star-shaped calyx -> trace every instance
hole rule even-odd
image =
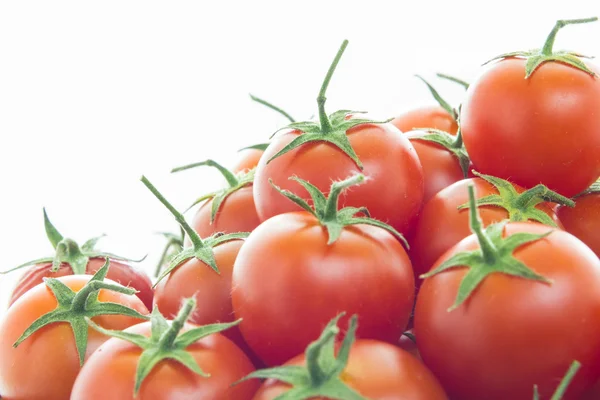
[[[328,197],[327,197],[315,186],[308,182],[297,177],[288,178],[297,182],[303,186],[311,196],[314,206],[312,207],[303,199],[290,191],[281,189],[270,180],[270,184],[281,194],[289,199],[298,205],[307,212],[314,216],[327,230],[329,238],[327,244],[332,244],[339,238],[344,227],[352,225],[364,224],[379,227],[389,232],[403,243],[408,249],[408,244],[405,238],[399,232],[389,225],[376,219],[371,218],[367,208],[345,207],[338,210],[339,197],[341,193],[350,187],[363,183],[366,178],[361,174],[357,174],[342,181],[337,181],[332,183]],[[356,216],[363,213],[364,217]]]
[[[420,276],[423,280],[453,268],[467,268],[468,271],[461,281],[455,301],[448,311],[454,310],[467,300],[479,285],[491,274],[499,273],[536,281],[547,284],[551,284],[551,280],[535,272],[522,262],[515,258],[513,254],[516,249],[523,245],[537,241],[546,237],[552,233],[552,228],[543,234],[517,233],[503,239],[503,232],[508,220],[493,224],[484,229],[476,206],[474,185],[470,184],[468,188],[469,193],[470,219],[471,230],[476,236],[479,246],[476,250],[456,253],[429,272]]]
[[[570,207],[574,207],[576,202],[551,190],[542,184],[538,185],[519,194],[513,185],[507,181],[493,176],[481,174],[476,171],[472,171],[474,175],[488,182],[498,190],[499,194],[490,195],[476,200],[476,206],[493,206],[503,208],[508,212],[510,221],[515,222],[536,221],[548,226],[557,227],[557,225],[551,217],[540,209],[535,207],[542,202],[552,202]],[[458,206],[459,211],[470,207],[469,202]]]
[[[354,127],[365,124],[377,124],[389,122],[391,119],[384,121],[377,121],[365,118],[359,118],[354,116],[365,113],[364,111],[341,110],[335,112],[329,115],[325,112],[326,91],[332,76],[343,53],[348,44],[348,40],[345,40],[339,50],[335,58],[328,71],[317,98],[319,121],[312,121],[294,122],[283,128],[279,129],[276,133],[284,129],[290,129],[302,132],[266,162],[268,163],[292,150],[302,146],[308,143],[325,142],[332,144],[338,148],[351,158],[360,170],[364,169],[362,163],[355,152],[347,136],[347,131]],[[353,118],[348,118],[351,114]]]
[[[109,258],[120,261],[139,262],[144,261],[145,255],[142,259],[136,260],[130,259],[106,252],[94,249],[98,241],[106,235],[103,235],[90,239],[81,246],[72,239],[63,237],[63,236],[50,221],[44,207],[43,211],[45,230],[48,239],[55,250],[55,255],[29,261],[11,269],[6,271],[0,271],[0,274],[6,274],[25,267],[33,265],[51,262],[52,264],[51,272],[57,272],[60,267],[63,263],[69,266],[75,275],[81,275],[86,273],[87,264],[91,258]]]
[[[340,331],[338,321],[345,313],[341,313],[330,321],[322,332],[319,338],[308,346],[305,352],[306,366],[284,366],[265,369],[253,372],[239,382],[251,379],[275,379],[286,383],[292,386],[290,390],[278,396],[273,400],[305,400],[315,398],[326,398],[334,400],[367,400],[362,395],[350,387],[342,380],[341,376],[348,362],[350,349],[354,342],[357,328],[357,316],[353,315],[350,319],[347,331],[336,356],[335,351],[335,340]]]
[[[151,336],[147,337],[143,335],[123,331],[109,330],[102,328],[88,319],[87,322],[92,328],[105,335],[127,341],[139,347],[143,350],[140,356],[136,370],[134,393],[134,397],[137,395],[144,381],[153,369],[161,362],[167,360],[173,360],[181,364],[191,371],[203,377],[211,376],[202,370],[191,354],[186,351],[187,347],[207,336],[224,331],[240,323],[242,319],[229,323],[219,323],[193,328],[181,333],[182,329],[196,307],[195,298],[186,299],[174,321],[167,321],[156,306],[151,315]]]
[[[220,273],[215,258],[213,248],[228,241],[245,239],[250,234],[247,232],[233,233],[227,234],[217,233],[207,238],[202,239],[186,221],[183,215],[173,207],[145,176],[142,176],[141,180],[144,184],[155,196],[172,214],[188,236],[192,244],[191,247],[185,248],[171,259],[166,269],[162,271],[155,284],[155,286],[174,269],[181,264],[190,259],[195,258],[201,261],[207,265],[217,273]]]
[[[541,49],[537,49],[526,51],[520,51],[505,53],[490,60],[485,64],[498,60],[515,57],[524,58],[526,61],[526,72],[525,79],[529,78],[543,63],[552,61],[569,65],[595,77],[596,75],[580,58],[592,58],[579,53],[568,51],[554,51],[553,48],[556,36],[560,29],[568,25],[588,23],[598,21],[597,17],[590,18],[567,20],[558,20],[546,40],[544,45]]]
[[[463,142],[460,126],[456,136],[442,130],[431,128],[417,128],[414,130],[407,133],[406,136],[409,140],[419,140],[434,143],[442,147],[454,155],[458,161],[464,176],[466,179],[468,177],[470,165],[470,159]]]
[[[56,309],[43,315],[33,322],[23,333],[14,344],[14,348],[18,346],[36,332],[48,325],[56,323],[68,323],[72,329],[80,363],[83,366],[88,342],[88,325],[86,320],[103,315],[120,315],[147,320],[148,317],[130,308],[120,304],[108,302],[99,302],[98,297],[99,291],[102,289],[130,295],[137,293],[135,289],[125,287],[118,284],[103,282],[109,269],[109,259],[107,258],[105,263],[87,283],[76,293],[59,279],[51,278],[44,278],[45,283],[55,297],[58,303]]]

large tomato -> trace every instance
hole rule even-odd
[[[50,400],[63,400],[69,398],[73,384],[80,370],[83,356],[87,359],[108,338],[91,328],[87,330],[87,346],[83,343],[83,353],[79,354],[71,325],[64,321],[60,322],[60,315],[56,318],[59,322],[54,322],[36,331],[15,347],[13,346],[25,331],[39,318],[55,311],[58,306],[57,297],[45,283],[31,289],[15,302],[4,315],[0,327],[0,392],[5,399]],[[148,310],[136,295],[101,289],[97,297],[100,305],[110,302],[130,308],[142,314],[147,314]],[[143,321],[133,315],[99,315],[92,318],[95,323],[106,328],[121,330]],[[78,292],[93,279],[89,274],[59,277],[57,285],[64,286],[60,293]],[[84,305],[74,306],[77,318],[76,325],[80,333],[81,326],[87,327],[83,317],[101,306]],[[125,288],[106,279],[104,283],[121,289]],[[70,306],[65,300],[62,313]],[[83,311],[82,307],[87,307],[87,312]],[[107,309],[106,314],[111,314]],[[93,291],[89,298],[93,297]]]
[[[466,147],[476,169],[484,173],[508,179],[526,188],[541,183],[566,196],[573,196],[590,186],[600,175],[600,80],[596,74],[600,71],[590,63],[585,63],[573,54],[552,52],[552,45],[557,29],[573,21],[560,21],[541,51],[514,53],[491,65],[470,85],[461,113],[461,127]]]
[[[501,223],[490,226],[483,233],[480,221],[475,232],[445,253],[432,268],[421,287],[417,298],[414,321],[418,348],[424,362],[438,378],[451,398],[466,400],[474,399],[507,400],[531,399],[533,385],[538,384],[542,398],[549,398],[569,366],[575,359],[582,363],[581,369],[570,386],[565,399],[577,399],[600,375],[600,289],[600,260],[578,239],[564,231],[533,223]]]
[[[426,273],[431,267],[444,253],[458,242],[471,234],[469,227],[469,209],[458,209],[458,207],[467,203],[468,199],[467,187],[471,184],[475,185],[477,199],[499,194],[498,188],[482,178],[470,178],[455,183],[439,192],[428,201],[424,206],[415,225],[415,229],[410,239],[410,254],[413,267],[416,276]],[[509,218],[509,212],[504,208],[492,205],[480,205],[479,210],[484,226]],[[551,210],[550,203],[542,202],[534,206],[534,214],[538,210],[547,215],[556,225],[561,226],[556,214]],[[525,212],[512,214],[515,219],[527,218]],[[516,192],[521,193],[525,191],[520,186],[513,185]],[[421,283],[421,279],[417,279],[417,286]],[[532,207],[528,207],[531,216]]]
[[[558,209],[557,214],[566,231],[577,237],[590,247],[594,251],[599,258],[600,256],[600,182],[595,191],[583,195],[576,198],[576,205],[572,208],[562,206]]]

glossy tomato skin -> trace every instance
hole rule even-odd
[[[348,315],[359,314],[358,336],[397,343],[407,323],[413,306],[414,294],[414,280],[408,256],[398,240],[382,229],[363,225],[346,227],[337,241],[329,246],[327,232],[312,215],[305,212],[294,212],[274,217],[260,225],[249,237],[240,251],[234,267],[232,299],[236,318],[243,318],[240,328],[246,341],[258,356],[268,365],[277,365],[304,351],[307,345],[318,337],[328,322],[342,310],[347,313],[340,324],[346,324]]]
[[[118,261],[111,259],[107,278],[116,282],[124,286],[132,287],[138,291],[137,295],[148,309],[152,308],[153,295],[152,282],[145,272],[124,262]],[[9,303],[11,305],[24,294],[32,288],[42,283],[44,278],[55,278],[72,275],[73,272],[69,265],[62,263],[57,272],[51,272],[52,264],[49,263],[35,265],[27,270],[21,277],[12,293]],[[91,258],[87,264],[86,274],[91,275],[95,274],[105,263],[105,258]]]
[[[194,217],[191,225],[199,235],[203,238],[207,237],[219,232],[224,233],[250,232],[260,224],[255,205],[252,185],[242,188],[230,194],[221,204],[221,206],[215,217],[215,219],[211,224],[211,217],[212,199],[205,202],[199,208]]]
[[[457,133],[458,127],[457,123],[449,113],[440,106],[426,106],[411,110],[393,119],[391,123],[398,128],[401,132],[406,133],[412,130],[423,128],[433,128],[448,132],[454,135]]]
[[[186,348],[204,372],[209,373],[211,377],[202,377],[194,373],[179,363],[171,360],[161,361],[143,382],[136,400],[210,400],[214,399],[225,400],[251,400],[258,387],[258,383],[250,381],[231,387],[232,384],[253,371],[253,366],[243,352],[236,345],[221,334],[213,334],[202,339]],[[111,338],[86,363],[75,383],[71,400],[133,399],[136,368],[142,351],[138,346],[119,339]],[[131,327],[128,332],[150,336],[151,331],[150,322]],[[194,326],[187,324],[184,331]]]
[[[71,327],[65,323],[57,323],[49,325],[36,332],[16,348],[12,345],[30,325],[38,318],[57,307],[56,298],[43,283],[31,289],[15,302],[4,315],[0,327],[0,391],[3,399],[52,400],[61,400],[68,399],[80,368],[79,360]],[[122,294],[110,291],[100,290],[98,298],[100,302],[114,302],[134,309],[143,314],[147,314],[148,310],[137,296]],[[124,316],[107,315],[94,318],[95,323],[107,329],[122,330],[141,322],[140,319]],[[89,327],[86,360],[108,338]],[[74,275],[58,278],[76,293],[91,279],[90,275]],[[114,283],[106,278],[105,282]]]
[[[475,190],[475,195],[477,199],[494,194],[498,194],[497,190],[486,181],[480,178],[470,178],[455,183],[439,192],[425,204],[415,225],[415,229],[410,240],[410,255],[416,277],[429,271],[433,264],[450,248],[466,237],[471,235],[469,223],[469,209],[458,210],[457,207],[468,202],[468,186],[473,183]],[[508,212],[503,208],[492,206],[480,206],[478,210],[484,226],[503,220],[508,218]],[[540,203],[537,207],[550,216],[560,226],[560,222],[550,207],[548,203]],[[514,185],[518,192],[524,191],[521,187]],[[417,285],[421,284],[421,279],[417,278]]]
[[[411,142],[418,156],[423,169],[424,179],[424,196],[423,203],[425,203],[441,190],[460,180],[465,179],[458,159],[449,151],[440,145],[434,143],[416,139],[410,139]]]
[[[236,173],[244,171],[248,171],[254,168],[258,165],[259,161],[263,154],[265,150],[255,149],[245,149],[240,152],[240,156],[232,169],[233,172]]]
[[[593,250],[598,257],[600,257],[600,193],[596,193],[585,195],[576,199],[576,206],[573,208],[563,206],[559,207],[557,213],[560,220],[564,226],[565,230],[572,234],[581,240]]]
[[[277,158],[267,164],[268,160],[300,134],[298,131],[292,131],[275,138],[267,149],[257,168],[254,185],[254,196],[259,217],[263,221],[273,216],[301,209],[297,205],[277,192],[269,182],[269,178],[280,188],[289,190],[308,200],[309,196],[299,183],[289,180],[292,175],[306,180],[325,193],[329,192],[332,181],[346,179],[353,174],[361,172],[369,179],[363,184],[355,187],[340,196],[340,206],[367,207],[373,217],[389,224],[401,232],[406,232],[416,216],[422,204],[423,194],[423,171],[416,152],[408,140],[392,124],[365,124],[347,130],[348,138],[364,167],[362,172],[351,159],[334,145],[324,142],[308,143]]]
[[[447,398],[441,386],[433,374],[418,360],[407,352],[393,345],[378,341],[365,339],[356,341],[351,348],[347,367],[342,373],[342,380],[349,386],[370,400],[446,400]],[[259,390],[253,400],[272,400],[289,390],[289,386],[279,381],[267,380]],[[305,365],[305,359],[303,354],[292,359],[285,365]],[[319,398],[314,400],[324,400]]]
[[[461,128],[465,145],[476,168],[480,172],[508,179],[525,187],[532,187],[541,183],[569,198],[589,187],[600,175],[600,91],[600,80],[572,67],[556,62],[545,62],[529,78],[525,79],[525,59],[510,58],[493,64],[469,87],[461,112]],[[590,65],[598,74],[598,69]]]
[[[452,399],[531,400],[533,384],[539,384],[541,398],[548,399],[574,359],[583,364],[571,385],[565,400],[576,399],[593,384],[600,374],[600,289],[600,260],[580,241],[563,230],[555,230],[552,234],[543,239],[520,247],[512,254],[536,272],[552,280],[552,285],[500,274],[489,275],[464,304],[452,311],[446,311],[453,304],[461,281],[467,272],[467,268],[455,268],[426,279],[418,294],[415,313],[415,330],[418,348],[424,362],[438,378]],[[552,228],[539,224],[523,223],[509,223],[505,228],[504,237],[522,232],[542,234]],[[477,249],[478,245],[474,236],[470,236],[451,249],[437,262],[436,266],[458,252]]]

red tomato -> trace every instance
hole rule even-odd
[[[462,280],[469,270],[459,266],[439,273],[425,280],[418,295],[415,312],[415,329],[419,351],[423,360],[440,381],[451,398],[465,400],[474,399],[507,400],[532,399],[533,384],[539,385],[541,398],[549,398],[573,360],[578,360],[583,365],[572,382],[564,399],[576,399],[600,377],[600,304],[600,260],[578,239],[564,231],[554,230],[549,236],[518,247],[513,253],[514,257],[535,272],[552,281],[548,283],[491,272],[458,308],[448,311],[455,301]],[[507,223],[501,235],[506,238],[521,233],[541,235],[548,232],[549,228],[540,224],[522,223]],[[475,235],[471,235],[449,250],[436,264],[435,268],[455,254],[480,248]]]
[[[142,383],[137,399],[142,400],[183,400],[192,399],[251,400],[258,387],[258,382],[248,381],[232,387],[230,385],[255,370],[243,352],[236,345],[221,334],[214,334],[199,340],[186,348],[203,372],[210,374],[210,377],[203,377],[191,371],[178,362],[170,360],[160,362]],[[129,399],[133,398],[136,370],[142,350],[140,347],[120,339],[112,338],[93,354],[85,365],[75,383],[71,400]],[[127,332],[150,336],[152,326],[147,322],[127,329]],[[187,324],[183,332],[195,326]]]
[[[423,171],[416,152],[406,137],[390,124],[365,124],[349,129],[347,133],[348,139],[364,167],[362,173],[370,179],[365,184],[354,188],[341,197],[341,206],[367,207],[372,217],[387,223],[403,233],[407,231],[414,220],[422,204],[423,194]],[[297,176],[312,183],[326,194],[332,181],[343,179],[360,171],[354,161],[336,146],[325,142],[308,143],[285,154],[267,163],[267,161],[282,149],[301,133],[297,131],[292,131],[275,138],[267,149],[256,170],[254,186],[254,197],[259,217],[264,221],[276,215],[298,210],[298,206],[278,193],[270,184],[269,180],[283,189],[289,190],[305,199],[309,199],[308,193],[297,183],[287,178]]]
[[[498,194],[498,190],[488,182],[480,178],[473,178],[457,182],[439,192],[427,202],[423,208],[415,225],[415,229],[410,241],[410,254],[415,276],[428,272],[433,264],[449,249],[461,240],[470,235],[471,231],[469,227],[469,209],[457,210],[458,206],[469,202],[467,188],[471,184],[475,185],[476,198],[480,199],[489,195]],[[505,209],[494,206],[479,206],[479,212],[484,226],[506,219],[510,216]],[[560,226],[558,219],[547,203],[540,203],[535,207],[551,217],[554,222]],[[518,193],[522,192],[524,188],[514,185]],[[417,279],[417,285],[421,284],[421,279]]]
[[[152,308],[153,295],[152,282],[145,272],[121,261],[114,260],[110,260],[110,267],[107,274],[107,278],[124,286],[132,287],[138,291],[137,295],[148,309]],[[52,263],[45,263],[36,265],[27,270],[20,279],[12,293],[8,304],[11,305],[23,295],[37,285],[42,284],[44,278],[56,278],[64,276],[73,275],[73,269],[67,264],[63,263],[56,272],[51,272]],[[93,275],[104,265],[104,258],[91,258],[87,265],[86,274]]]
[[[351,347],[347,366],[342,373],[342,381],[365,397],[371,400],[397,399],[432,400],[442,400],[447,398],[441,386],[433,374],[418,360],[406,351],[390,344],[373,340],[358,340]],[[290,385],[269,378],[259,390],[253,400],[272,400],[289,390]],[[305,355],[295,357],[284,365],[306,365]]]
[[[31,289],[9,308],[0,324],[0,391],[3,399],[52,400],[61,400],[68,399],[80,368],[80,362],[71,327],[68,323],[59,322],[48,325],[34,333],[16,348],[12,346],[31,324],[41,316],[57,308],[57,300],[51,291],[44,283]],[[127,295],[108,290],[100,290],[98,297],[99,302],[110,302],[127,306],[145,315],[149,312],[139,298],[134,295]],[[101,315],[92,319],[95,323],[107,329],[121,330],[139,323],[141,319],[120,315]],[[61,282],[76,293],[91,279],[90,275],[75,275],[58,278]],[[108,338],[89,327],[86,359]],[[104,283],[112,283],[107,278]]]
[[[525,59],[508,58],[491,65],[469,88],[461,111],[461,128],[465,144],[473,163],[478,171],[510,180],[525,187],[532,187],[541,183],[565,196],[571,197],[587,188],[600,176],[600,85],[599,79],[573,67],[557,62],[545,62],[529,78],[525,79]]]
[[[340,310],[359,315],[361,323],[358,329],[358,336],[397,343],[409,319],[414,299],[414,280],[409,259],[403,247],[395,237],[381,228],[364,225],[354,225],[343,228],[341,235],[334,243],[328,245],[328,232],[309,212],[294,212],[272,217],[252,232],[241,249],[234,266],[232,300],[236,318],[243,318],[240,328],[247,343],[267,365],[279,364],[302,352]],[[356,193],[359,187],[350,189]]]
[[[400,131],[405,133],[415,129],[424,128],[432,128],[441,130],[452,134],[456,134],[458,130],[458,125],[453,116],[446,111],[442,106],[425,106],[407,112],[393,119],[391,123],[399,129]]]
[[[557,210],[558,217],[564,226],[565,230],[572,234],[581,240],[593,250],[598,257],[600,257],[600,193],[594,193],[585,195],[576,199],[576,206],[572,208],[562,206]]]
[[[239,157],[233,167],[231,172],[238,173],[244,171],[248,171],[254,168],[258,165],[259,161],[263,154],[265,150],[259,149],[248,148],[241,151]]]

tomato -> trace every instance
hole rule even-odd
[[[232,172],[237,173],[254,169],[258,164],[264,152],[264,148],[248,148],[240,150],[240,155],[232,168]]]
[[[588,70],[552,60],[551,47],[554,38],[552,34],[548,56],[541,52],[521,52],[518,57],[507,57],[493,64],[482,72],[478,79],[470,85],[461,111],[461,127],[466,147],[477,170],[484,173],[508,179],[526,188],[541,183],[569,198],[589,187],[600,175],[600,90],[600,79],[596,75],[600,70],[588,62],[584,63],[572,54],[567,58],[587,65]],[[527,62],[541,55],[545,61],[526,77]]]
[[[35,332],[16,347],[12,346],[17,340],[34,321],[57,308],[57,298],[45,283],[36,286],[19,298],[5,314],[0,325],[0,392],[3,398],[9,399],[48,400],[59,400],[68,399],[75,380],[80,370],[80,356],[76,347],[72,328],[69,323],[63,322],[52,323]],[[128,307],[142,314],[149,312],[139,298],[133,295],[102,289],[98,295],[99,304],[111,302]],[[96,323],[107,328],[120,330],[139,323],[142,319],[127,315],[101,315],[93,318]],[[88,275],[61,276],[57,280],[74,292],[78,292],[93,278]],[[85,347],[85,360],[108,338],[90,328],[87,332],[87,347]],[[109,280],[104,280],[108,284],[117,284]],[[79,323],[86,323],[81,317]]]
[[[132,287],[138,291],[137,295],[147,308],[151,308],[153,300],[153,295],[152,282],[146,273],[142,270],[134,267],[124,262],[112,259],[110,262],[110,268],[107,275],[107,278],[124,286]],[[73,275],[73,270],[67,263],[62,263],[56,272],[52,272],[52,263],[44,263],[35,265],[24,273],[17,283],[12,293],[8,304],[11,305],[27,292],[37,285],[42,284],[44,278],[56,278],[71,275]],[[85,271],[86,275],[94,275],[102,266],[105,260],[97,257],[95,258],[90,258]]]
[[[477,199],[500,193],[497,188],[482,178],[474,178],[459,181],[444,189],[431,198],[424,206],[415,225],[415,229],[410,241],[410,254],[413,267],[416,276],[426,273],[437,260],[449,249],[458,242],[471,234],[469,227],[469,213],[468,209],[457,210],[458,207],[468,202],[467,187],[471,184],[475,185]],[[484,226],[509,218],[509,213],[505,208],[481,205],[479,209]],[[543,202],[536,205],[535,209],[542,211],[555,223],[560,227],[560,222],[548,203]],[[513,185],[517,192],[523,193],[523,188]],[[422,283],[419,278],[417,284]]]
[[[352,346],[349,354],[348,363],[341,376],[343,382],[366,398],[373,400],[399,399],[442,400],[447,398],[441,386],[435,377],[422,363],[409,353],[391,344],[373,340],[358,340]],[[259,390],[253,400],[274,400],[278,396],[289,391],[290,385],[270,378]],[[306,365],[305,355],[301,355],[290,360],[284,365]]]
[[[201,376],[176,360],[166,358],[159,361],[141,381],[138,394],[134,397],[136,374],[144,350],[134,343],[118,338],[112,338],[102,345],[90,358],[83,368],[75,383],[71,400],[120,399],[143,399],[162,400],[195,399],[250,400],[258,388],[258,383],[249,381],[232,387],[231,385],[255,369],[245,355],[235,344],[219,333],[215,333],[196,340],[182,350],[201,371],[211,376]],[[149,321],[127,329],[126,333],[148,337],[152,335],[153,327]],[[191,324],[184,324],[181,334],[189,333],[197,327]]]
[[[441,106],[425,106],[407,112],[393,119],[391,123],[404,133],[421,128],[434,128],[454,134],[458,131],[458,125],[454,117],[450,114]]]
[[[576,359],[583,365],[572,382],[564,399],[576,399],[600,377],[600,321],[597,317],[600,312],[600,261],[587,246],[567,232],[532,223],[498,224],[498,237],[515,239],[522,234],[537,235],[538,240],[529,240],[507,253],[508,244],[502,246],[494,239],[491,260],[478,265],[476,271],[487,274],[459,289],[467,273],[476,269],[468,269],[455,257],[462,252],[461,260],[473,260],[464,256],[464,252],[482,248],[475,235],[471,235],[452,248],[434,265],[430,274],[449,260],[455,260],[455,267],[441,271],[425,279],[417,297],[414,322],[418,348],[424,362],[440,381],[451,398],[467,400],[474,399],[507,400],[532,399],[532,385],[538,384],[541,398],[549,398],[569,366]],[[511,276],[495,268],[519,272],[513,260],[509,270],[508,257],[519,263],[538,277]],[[458,295],[463,289],[473,290],[457,305]],[[486,237],[492,238],[490,227]],[[476,272],[469,275],[474,279]]]
[[[336,215],[326,215],[325,210],[336,210],[333,206],[342,187],[348,187],[364,180],[364,176],[359,175],[333,184],[329,199],[315,202],[317,209],[312,213],[305,211],[282,214],[263,222],[245,241],[234,264],[232,283],[232,300],[236,318],[243,318],[240,328],[246,341],[258,356],[268,365],[279,364],[302,352],[328,321],[341,310],[358,314],[361,319],[359,337],[397,343],[406,326],[412,310],[414,295],[414,279],[409,258],[390,227],[372,226],[367,223],[382,224],[363,217],[358,224],[349,224],[348,211],[339,210]],[[297,179],[299,183],[308,188],[308,182]],[[351,191],[359,190],[352,186]]]
[[[576,204],[574,208],[562,206],[558,209],[557,214],[559,219],[564,226],[565,230],[572,234],[581,240],[593,250],[598,257],[600,257],[600,193],[590,193],[576,199]]]

